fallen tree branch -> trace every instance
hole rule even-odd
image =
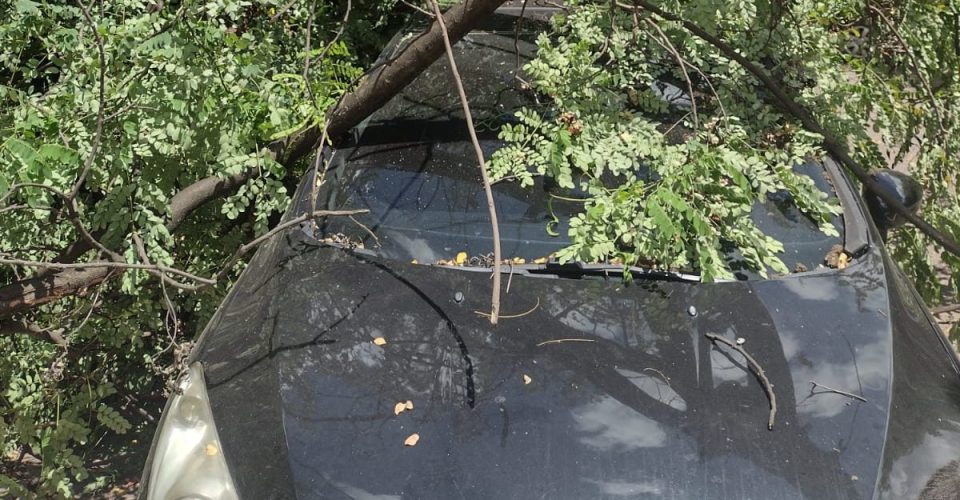
[[[425,31],[412,41],[394,58],[365,75],[355,90],[345,95],[328,115],[329,125],[328,135],[335,140],[379,108],[406,86],[427,67],[444,54],[443,34],[436,18]],[[443,13],[444,26],[451,44],[456,43],[478,23],[495,11],[506,0],[465,0]],[[284,159],[305,157],[316,146],[321,134],[320,127],[310,127],[294,137],[284,153]]]
[[[438,24],[435,19],[428,29],[410,43],[394,58],[366,74],[352,92],[345,94],[328,114],[328,136],[340,137],[399,92],[427,67],[439,58],[445,50],[444,41]],[[33,277],[0,287],[0,318],[83,292],[107,278],[110,269],[102,268],[67,269],[59,273]],[[200,180],[182,189],[171,198],[166,226],[169,232],[175,231],[191,213],[204,204],[236,190],[257,174],[257,169],[250,169],[225,177],[214,175]],[[443,17],[449,40],[454,44],[506,0],[466,0],[447,10]],[[322,132],[319,127],[310,127],[290,139],[270,144],[276,160],[289,168],[313,150]],[[88,250],[84,245],[75,243],[76,247],[71,254],[75,260]]]
[[[823,137],[822,146],[832,157],[841,163],[871,192],[877,195],[891,208],[952,254],[960,256],[960,244],[952,238],[935,228],[902,204],[890,193],[882,188],[862,166],[847,153],[845,144],[824,128],[811,113],[790,96],[761,68],[718,37],[711,34],[696,24],[664,10],[644,0],[633,0],[634,5],[629,5],[616,0],[615,4],[620,8],[630,10],[642,9],[666,20],[680,23],[688,32],[714,46],[726,57],[735,61],[761,82],[771,93],[775,101],[773,104],[799,120],[804,128]]]
[[[770,406],[768,421],[768,429],[772,430],[774,425],[775,417],[777,410],[776,397],[773,390],[773,386],[766,375],[761,365],[739,344],[724,337],[709,332],[704,335],[713,342],[719,342],[724,344],[741,354],[748,362],[751,368],[761,383],[768,397]]]
[[[22,311],[70,295],[81,293],[91,286],[101,283],[112,270],[142,270],[160,278],[165,283],[187,291],[195,291],[210,287],[220,282],[241,257],[273,237],[293,226],[312,219],[328,216],[348,216],[369,212],[365,210],[347,210],[343,211],[317,211],[300,216],[277,226],[267,233],[240,247],[212,277],[206,278],[178,269],[163,265],[146,263],[142,264],[110,261],[97,261],[86,263],[55,263],[0,257],[0,265],[76,270],[73,274],[59,273],[38,279],[47,286],[42,289],[22,285],[22,291],[12,296],[4,296],[3,291],[19,285],[16,283],[0,289],[0,311]],[[184,284],[168,278],[167,274],[177,275],[198,283],[194,285]]]
[[[430,0],[440,29],[452,75],[462,106],[468,131],[478,163],[485,193],[492,231],[494,256],[493,277],[493,287],[489,319],[491,324],[496,325],[499,317],[501,285],[501,249],[499,228],[495,204],[492,192],[490,177],[487,171],[483,152],[478,139],[468,101],[458,69],[450,40],[445,25],[444,19],[436,0]]]
[[[0,336],[23,334],[64,347],[67,343],[60,331],[44,329],[35,324],[25,321],[5,320],[0,322]]]
[[[59,263],[0,257],[0,264],[12,266],[43,268],[64,269],[86,269],[97,268],[131,270],[141,270],[173,274],[205,284],[215,284],[216,281],[194,275],[185,271],[159,264],[143,264],[109,261],[97,261],[86,263]]]

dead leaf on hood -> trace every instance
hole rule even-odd
[[[526,386],[532,382],[532,378],[526,374],[523,374],[523,381]]]
[[[372,342],[376,345],[381,346],[387,344],[386,338],[382,337],[375,337]]]
[[[838,258],[837,265],[837,269],[842,269],[846,268],[849,262],[849,258],[848,254],[844,253],[841,253]]]
[[[463,265],[467,262],[468,254],[465,252],[460,252],[455,256],[455,261],[457,265]]]
[[[413,410],[414,406],[411,400],[407,400],[404,402],[400,402],[396,403],[394,410],[396,416],[403,412]]]
[[[404,440],[404,445],[410,447],[416,446],[420,438],[419,434],[417,433],[413,433]]]

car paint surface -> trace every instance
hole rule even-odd
[[[773,280],[705,284],[661,281],[624,283],[618,279],[575,280],[515,275],[504,299],[504,318],[496,328],[481,314],[489,305],[490,273],[406,264],[321,245],[297,231],[261,250],[209,327],[194,355],[204,363],[214,414],[236,484],[247,498],[298,496],[302,498],[856,498],[916,496],[934,472],[960,456],[960,393],[955,362],[902,278],[885,272],[885,258],[876,247],[844,270],[800,274]],[[762,386],[740,354],[706,340],[706,332],[744,341],[743,346],[763,367],[778,397],[774,430],[767,430],[769,403]],[[866,402],[811,386],[813,382],[864,397]],[[394,415],[395,403],[412,400],[414,410]],[[413,432],[421,437],[416,447],[403,446]]]

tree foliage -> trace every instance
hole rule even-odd
[[[263,233],[277,220],[306,165],[282,165],[275,156],[290,135],[321,126],[331,105],[351,87],[399,17],[393,0],[314,1],[250,0],[73,2],[62,0],[0,0],[0,258],[43,262],[146,261],[209,277],[243,243]],[[700,270],[706,280],[731,277],[720,248],[735,247],[749,265],[763,273],[788,271],[778,256],[784,247],[749,221],[751,205],[782,191],[825,233],[837,231],[829,222],[838,209],[790,166],[804,158],[824,156],[820,137],[770,101],[770,91],[739,64],[682,25],[629,2],[573,0],[538,42],[538,55],[523,71],[544,106],[522,110],[500,133],[507,144],[489,163],[492,176],[527,184],[538,174],[587,193],[583,211],[571,222],[571,244],[560,257]],[[654,6],[703,28],[761,67],[832,134],[845,139],[857,160],[870,168],[904,164],[925,187],[924,217],[955,239],[960,238],[960,205],[957,198],[960,96],[960,8],[949,0],[897,3],[881,1],[666,0]],[[42,459],[39,482],[20,492],[62,497],[97,488],[107,479],[90,475],[85,466],[94,443],[144,425],[137,411],[143,395],[156,392],[181,369],[191,339],[231,284],[229,279],[199,292],[186,292],[144,270],[115,271],[119,276],[0,322],[0,435],[4,456],[22,449]],[[933,265],[939,257],[950,267],[952,293],[960,276],[960,261],[914,230],[894,231],[889,247],[931,305],[944,296]],[[200,178],[255,172],[224,197],[195,210],[172,232],[171,199]],[[0,269],[5,284],[52,273],[38,266],[8,265]],[[667,82],[693,98],[671,106],[653,83]],[[0,489],[20,487],[0,473]]]
[[[567,14],[553,18],[553,32],[539,36],[537,57],[524,67],[531,87],[547,98],[545,107],[519,111],[517,124],[504,126],[500,135],[509,145],[496,154],[490,166],[495,177],[532,185],[532,175],[549,175],[561,186],[586,190],[585,210],[570,223],[572,245],[559,254],[562,259],[608,260],[673,269],[697,269],[706,280],[733,277],[719,249],[734,246],[748,265],[761,273],[788,271],[778,256],[784,247],[749,221],[751,206],[777,192],[788,192],[796,206],[829,234],[837,234],[829,219],[839,208],[826,203],[809,178],[794,173],[790,166],[807,158],[824,158],[823,137],[804,128],[798,119],[770,101],[770,89],[713,44],[691,32],[681,22],[665,18],[634,3],[569,2]],[[955,151],[958,131],[955,113],[959,87],[953,80],[958,61],[956,5],[926,2],[890,5],[853,0],[845,2],[688,1],[656,4],[678,19],[696,24],[765,70],[784,91],[815,116],[830,134],[849,139],[853,154],[863,165],[879,168],[901,163],[908,148],[917,150],[910,170],[926,187],[925,215],[950,235],[958,237]],[[927,249],[931,242],[918,232],[902,231],[895,234],[892,249],[933,304],[941,294]],[[952,265],[953,284],[960,272],[956,257],[944,252],[942,257]],[[672,105],[663,93],[681,94],[680,105]],[[902,148],[899,157],[884,157],[881,151]],[[877,131],[886,143],[876,142]]]
[[[343,23],[347,3],[227,0],[166,2],[131,0],[92,2],[18,0],[0,3],[0,208],[0,257],[46,262],[68,259],[68,244],[84,240],[78,228],[83,227],[103,246],[131,264],[142,260],[133,237],[139,238],[150,262],[209,276],[242,243],[264,233],[285,208],[302,168],[286,169],[275,160],[267,145],[305,127],[321,122],[326,111],[360,74],[374,52],[392,2],[353,1],[349,24]],[[22,448],[43,461],[38,494],[70,496],[81,483],[92,489],[102,482],[89,477],[83,463],[87,449],[108,434],[123,434],[142,419],[135,411],[142,396],[157,392],[164,379],[174,377],[190,345],[186,342],[218,303],[230,281],[201,293],[186,293],[164,285],[142,270],[85,291],[85,295],[46,305],[26,317],[0,319],[0,353],[0,437],[4,458]],[[193,182],[211,175],[226,176],[254,168],[258,174],[227,197],[194,213],[174,235],[167,228],[171,195]],[[7,284],[43,270],[27,267],[6,267],[0,273]],[[76,190],[75,207],[59,193],[69,195],[89,165],[83,184]],[[103,252],[87,251],[78,258],[83,261],[105,256]],[[39,339],[51,334],[63,338],[62,346]]]

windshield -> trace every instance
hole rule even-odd
[[[320,224],[317,238],[330,242],[360,245],[390,259],[427,264],[452,262],[464,251],[467,265],[491,265],[492,232],[481,178],[446,62],[443,57],[355,131],[352,144],[335,152],[327,165],[318,194],[317,208],[330,210],[365,209],[370,212],[350,218],[332,218]],[[493,191],[499,222],[503,258],[519,263],[541,262],[568,244],[568,220],[584,208],[578,192],[558,189],[549,178],[538,177],[533,188],[521,188],[518,183],[505,181],[494,184]],[[471,103],[483,151],[487,159],[502,143],[496,138],[499,127],[521,106],[536,106],[535,96],[524,90],[522,81],[516,77],[517,59],[513,34],[472,33],[455,46],[458,64]],[[782,259],[789,269],[799,271],[816,269],[832,246],[843,242],[826,235],[794,206],[788,192],[771,194],[767,203],[753,206],[752,217],[761,230],[785,244]],[[835,198],[822,166],[814,161],[796,166],[797,171],[812,178],[820,189]],[[730,265],[740,280],[757,276],[743,267],[735,248],[723,249]],[[528,40],[519,40],[520,63],[530,58],[535,48]],[[838,216],[833,222],[842,235],[843,223]]]

